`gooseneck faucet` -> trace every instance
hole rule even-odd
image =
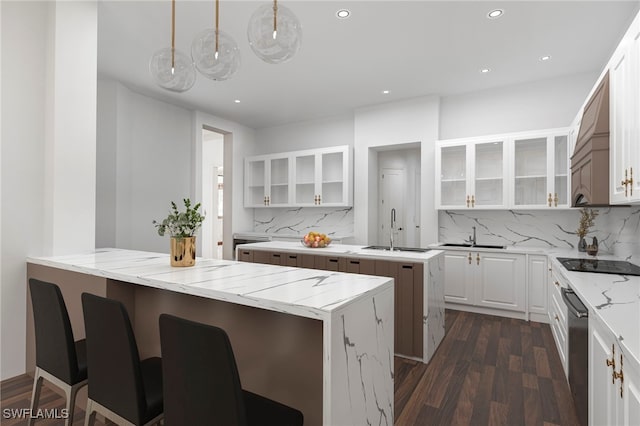
[[[471,236],[468,237],[470,238],[464,241],[467,242],[474,246],[476,245],[476,228],[474,225],[472,228],[472,232],[473,232]]]
[[[396,216],[396,212],[395,208],[391,208],[390,228],[390,251],[394,251],[394,236],[393,236],[395,229]]]

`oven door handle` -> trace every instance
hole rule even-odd
[[[580,301],[575,293],[572,289],[562,288],[561,291],[563,300],[568,309],[575,317],[580,318],[584,318],[588,317],[588,311]],[[574,304],[575,300],[583,306],[578,307]]]

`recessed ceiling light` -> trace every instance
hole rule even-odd
[[[237,100],[233,101],[237,104],[241,102],[239,99],[235,99]]]
[[[481,71],[480,72],[484,74],[488,73],[492,70],[489,68],[483,68],[479,70]]]
[[[551,59],[551,56],[547,55],[540,57],[540,61],[547,61]]]
[[[336,12],[336,16],[340,19],[345,19],[349,17],[350,15],[350,11],[347,9],[341,9]]]
[[[491,11],[487,14],[487,18],[491,19],[495,19],[500,17],[504,14],[504,10],[502,9],[496,9]]]
[[[388,94],[391,92],[388,90],[384,90],[383,89],[382,94]]]

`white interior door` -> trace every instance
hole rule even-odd
[[[394,246],[404,246],[406,239],[405,219],[407,212],[405,206],[406,178],[405,169],[395,168],[382,168],[380,176],[380,185],[379,204],[380,208],[379,223],[379,245],[390,245],[390,239],[391,211],[395,208],[395,219]]]

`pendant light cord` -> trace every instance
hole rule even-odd
[[[175,0],[172,0],[172,26],[171,47],[171,55],[172,53],[171,63],[172,71],[174,70],[175,66]]]
[[[274,0],[274,4],[273,9],[274,13],[273,22],[273,29],[274,27],[273,35],[274,39],[276,38],[277,30],[277,8],[278,10],[277,4],[277,0]]]
[[[215,48],[216,58],[217,60],[217,55],[219,48],[219,0],[216,0],[215,7],[215,15],[216,13],[215,20]]]

